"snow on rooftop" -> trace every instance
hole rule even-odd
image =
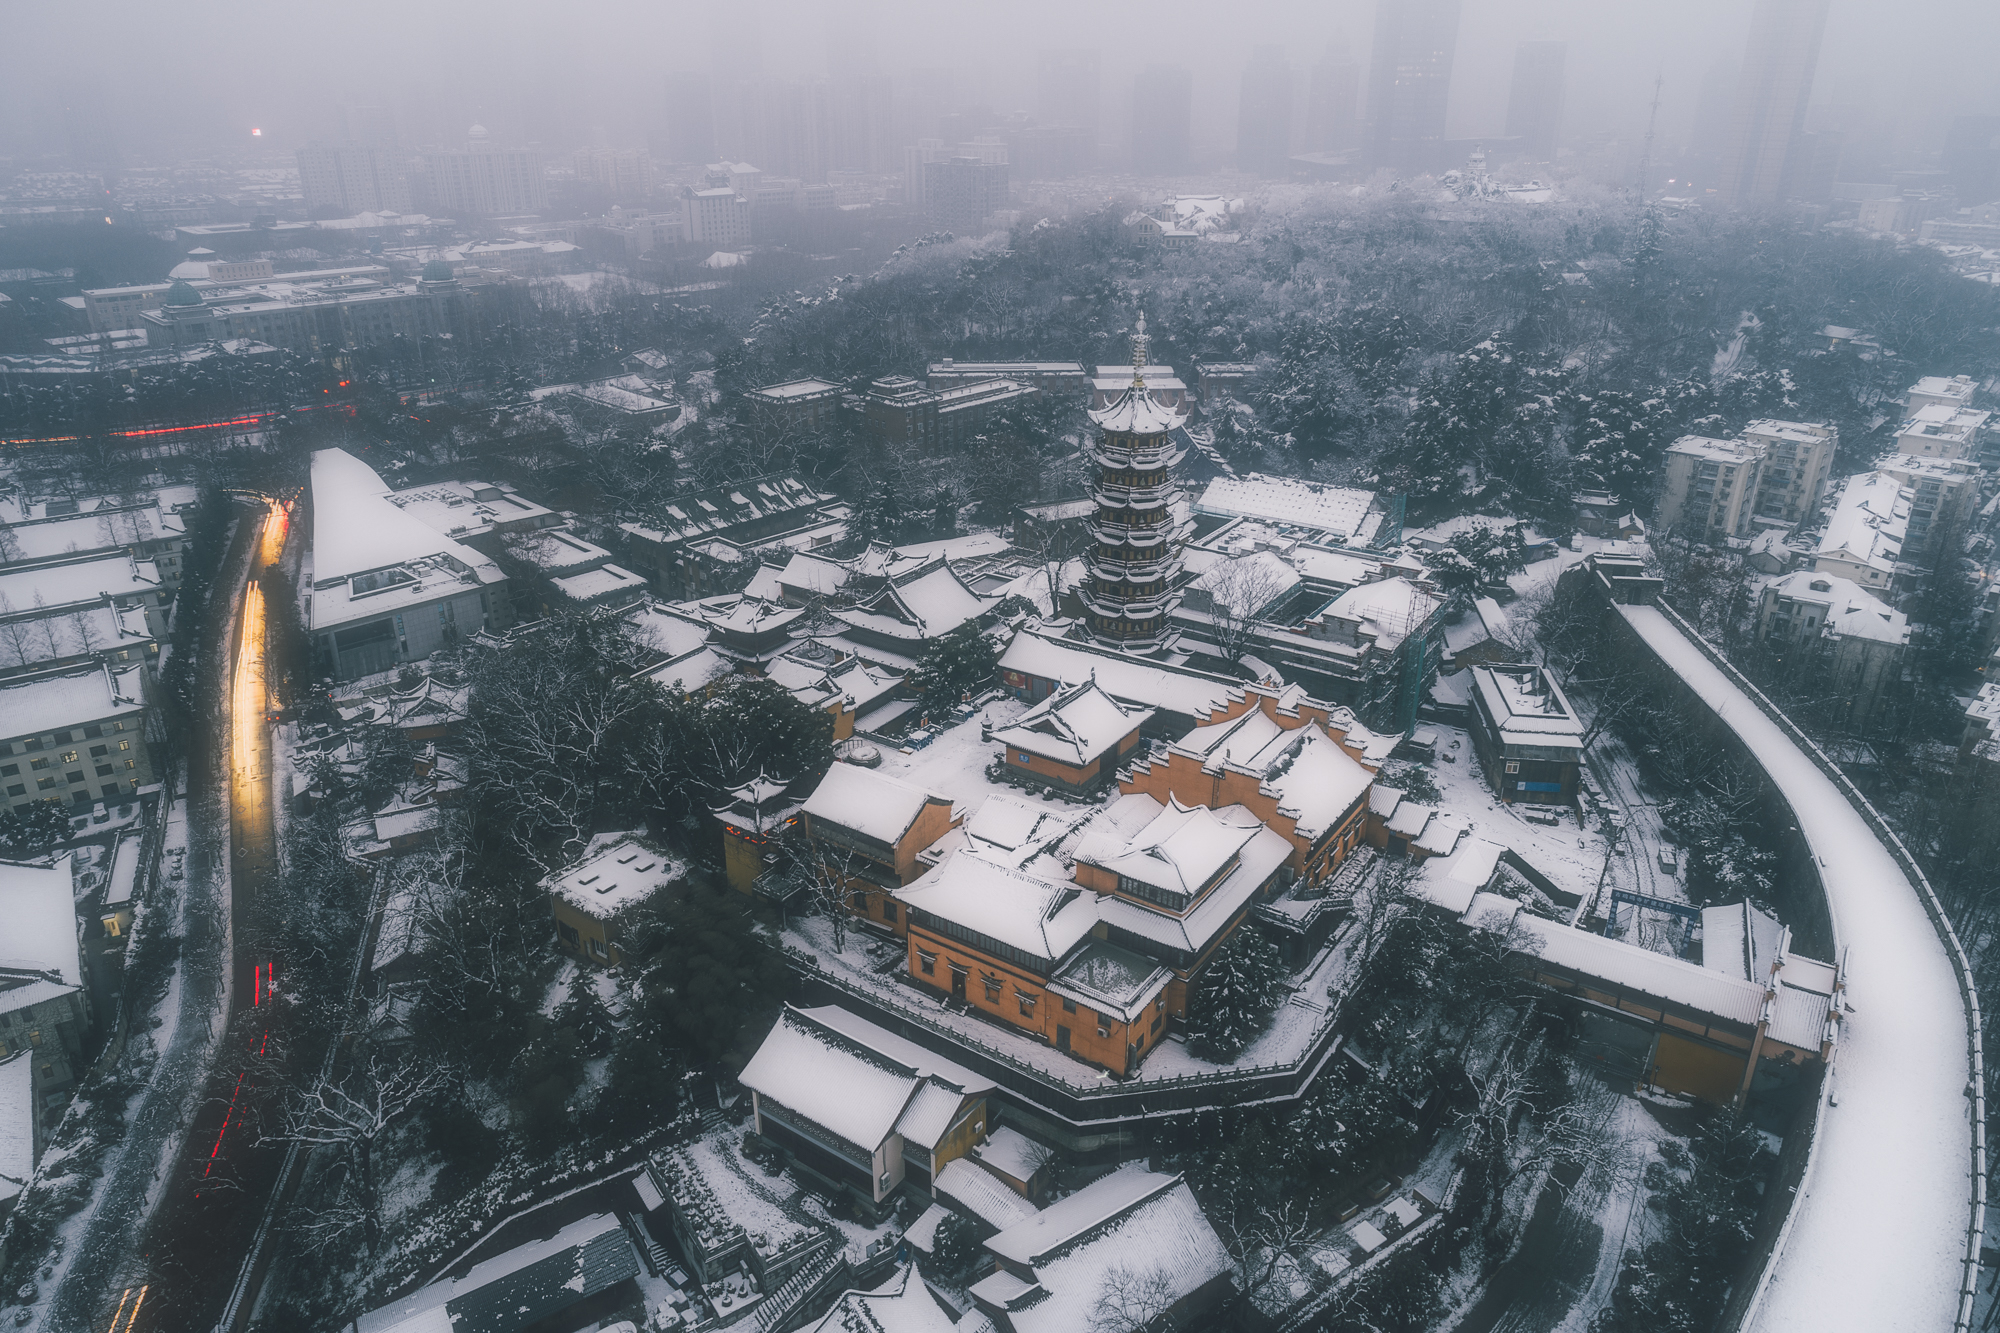
[[[316,585],[437,555],[449,555],[469,567],[485,560],[424,522],[388,500],[389,488],[370,467],[343,449],[325,449],[314,452],[311,464],[313,556],[313,573]]]
[[[882,1285],[870,1291],[851,1290],[843,1293],[824,1317],[801,1333],[936,1333],[954,1333],[962,1327],[948,1308],[940,1303],[913,1264],[897,1271]]]
[[[930,802],[949,803],[943,798],[893,776],[839,761],[832,766],[803,807],[809,818],[839,827],[894,848]]]
[[[0,965],[38,972],[54,971],[66,986],[81,985],[79,944],[74,900],[73,857],[65,856],[48,868],[0,862]]]
[[[1876,471],[1852,476],[1842,482],[1815,554],[1816,559],[1838,558],[1892,572],[1908,530],[1910,504],[1906,490],[1896,478],[1885,472]]]
[[[1742,440],[1729,440],[1689,435],[1678,439],[1667,450],[1668,454],[1678,454],[1720,464],[1739,465],[1749,462],[1762,455],[1760,449]]]
[[[22,1191],[34,1172],[35,1162],[34,1148],[36,1108],[34,1093],[34,1050],[22,1049],[0,1063],[0,1204],[10,1204]]]
[[[0,681],[0,736],[38,736],[107,719],[135,719],[145,711],[144,665],[139,663],[116,673],[99,662]],[[125,722],[137,740],[138,721]]]
[[[895,894],[913,909],[982,934],[1052,964],[1063,957],[1094,928],[1099,918],[1097,896],[1069,883],[1052,881],[979,856],[958,852]]]
[[[1001,1126],[992,1130],[986,1142],[972,1150],[979,1161],[1001,1175],[1026,1185],[1050,1159],[1052,1151],[1009,1126]]]
[[[994,733],[994,739],[1007,746],[1079,768],[1101,758],[1115,757],[1120,744],[1153,716],[1154,709],[1124,708],[1093,681],[1051,695],[1022,715],[1013,725]]]
[[[1032,628],[1017,633],[1001,657],[1000,670],[1072,685],[1094,680],[1115,699],[1194,717],[1205,717],[1243,696],[1244,684],[1198,671],[1146,662],[1118,652],[1097,650]]]
[[[1486,714],[1497,727],[1504,744],[1550,747],[1581,746],[1584,728],[1553,675],[1539,666],[1477,665],[1470,668],[1474,686]]]
[[[16,613],[42,607],[58,607],[99,600],[108,595],[120,598],[157,593],[162,585],[154,560],[139,560],[122,551],[58,564],[0,570],[0,613]]]
[[[1104,408],[1091,410],[1089,416],[1094,425],[1106,432],[1137,435],[1162,435],[1183,425],[1187,419],[1186,410],[1167,406],[1152,396],[1149,389],[1133,384]]]
[[[937,1193],[992,1227],[1002,1231],[1032,1219],[1039,1213],[1036,1207],[997,1176],[973,1160],[961,1157],[950,1161],[939,1173],[934,1186]]]
[[[1385,650],[1391,650],[1427,619],[1440,603],[1441,599],[1422,590],[1407,578],[1395,577],[1362,584],[1340,595],[1323,613],[1324,617],[1355,622],[1363,632],[1372,633],[1378,646]]]
[[[1217,477],[1209,483],[1194,507],[1198,514],[1253,517],[1338,534],[1349,545],[1368,546],[1378,534],[1382,516],[1375,506],[1375,492],[1251,472],[1240,476]]]
[[[1907,615],[1892,608],[1850,580],[1835,575],[1811,571],[1797,571],[1766,585],[1766,595],[1823,607],[1820,632],[1831,637],[1847,636],[1895,644],[1909,644],[1912,631]]]
[[[653,894],[684,877],[687,870],[683,862],[656,851],[629,835],[622,835],[589,854],[574,865],[543,881],[546,890],[594,918],[605,919],[649,899]]]

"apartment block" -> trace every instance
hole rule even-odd
[[[1741,433],[1744,442],[1765,447],[1766,459],[1752,513],[1780,519],[1794,526],[1812,516],[1826,490],[1839,437],[1837,428],[1829,424],[1784,421],[1767,419],[1754,421]]]
[[[1748,536],[1766,461],[1766,445],[1748,440],[1732,441],[1686,435],[1668,449],[1666,479],[1659,515],[1660,526],[1709,543]]]

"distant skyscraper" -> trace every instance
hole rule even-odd
[[[367,147],[393,151],[400,145],[394,114],[387,107],[377,104],[350,104],[343,107],[348,141]]]
[[[1505,131],[1507,137],[1520,139],[1522,150],[1535,159],[1552,160],[1556,155],[1564,101],[1566,44],[1558,41],[1529,41],[1517,46]]]
[[[1734,101],[1721,193],[1725,199],[1747,208],[1779,203],[1792,191],[1794,175],[1806,167],[1800,160],[1801,137],[1830,0],[1757,0]]]
[[[1289,168],[1293,72],[1280,45],[1259,46],[1242,74],[1238,127],[1238,168],[1268,177],[1286,174]]]
[[[536,151],[503,149],[491,143],[485,128],[476,124],[469,130],[465,149],[426,152],[423,157],[428,209],[446,215],[488,217],[539,212],[546,205],[546,183],[542,160]]]
[[[305,207],[309,218],[346,217],[365,212],[408,212],[411,206],[410,182],[403,162],[387,151],[357,143],[328,144],[314,141],[297,150],[296,157]]]
[[[1133,84],[1131,138],[1134,170],[1142,174],[1174,174],[1188,170],[1192,155],[1192,71],[1184,67],[1153,65],[1144,70]]]
[[[1734,65],[1724,62],[1711,66],[1704,75],[1700,87],[1699,98],[1688,146],[1693,155],[1718,164],[1727,152],[1729,124],[1738,72]]]
[[[1333,152],[1353,148],[1359,141],[1358,111],[1361,77],[1360,65],[1346,57],[1343,43],[1331,43],[1323,60],[1312,70],[1305,125],[1305,140],[1299,147],[1306,152]]]
[[[716,158],[716,148],[711,84],[707,76],[696,71],[678,71],[668,75],[665,93],[666,136],[661,155],[670,161],[684,163],[708,163]]]
[[[1425,170],[1440,167],[1451,76],[1462,0],[1378,0],[1368,90],[1367,143],[1371,165],[1397,170]]]
[[[888,79],[878,74],[836,80],[832,90],[832,140],[831,167],[836,170],[877,174],[892,170],[891,91]]]
[[[1037,66],[1037,118],[1042,124],[1084,127],[1095,135],[1100,121],[1100,53],[1095,50],[1051,50],[1040,51]]]

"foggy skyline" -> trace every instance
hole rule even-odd
[[[915,70],[948,69],[957,98],[1002,112],[1035,109],[1037,53],[1044,48],[1092,48],[1102,54],[1100,142],[1126,141],[1132,77],[1151,63],[1192,68],[1196,156],[1208,158],[1233,145],[1240,75],[1256,45],[1278,42],[1301,77],[1334,41],[1365,67],[1376,14],[1374,0],[1346,0],[1323,6],[1263,0],[1223,7],[1172,0],[1143,9],[1027,0],[993,11],[888,0],[830,6],[771,0],[718,11],[690,4],[648,5],[612,0],[566,10],[459,5],[398,6],[365,0],[307,21],[238,0],[205,6],[198,24],[184,10],[120,1],[90,9],[44,6],[10,16],[18,52],[47,51],[59,58],[27,61],[0,92],[0,150],[20,158],[62,153],[67,115],[109,119],[128,160],[251,145],[250,128],[263,129],[262,145],[286,155],[309,139],[338,137],[343,103],[389,104],[409,142],[450,142],[476,119],[500,136],[561,150],[591,142],[640,146],[663,127],[666,81],[675,71],[722,69],[801,79],[870,69],[903,86]],[[1466,0],[1458,31],[1446,132],[1453,139],[1501,134],[1517,43],[1533,39],[1568,42],[1565,133],[1643,134],[1654,76],[1662,77],[1660,134],[1676,141],[1691,131],[1703,74],[1741,58],[1751,7],[1739,0],[1685,0],[1662,8],[1625,0]],[[1974,0],[1926,0],[1893,8],[1877,0],[1834,0],[1813,96],[1814,107],[1852,107],[1897,122],[1893,133],[1911,147],[1932,152],[1951,116],[2000,110],[2000,91],[1981,72],[2000,52],[2000,8]],[[127,61],[141,78],[114,76]]]

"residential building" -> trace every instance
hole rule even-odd
[[[1401,543],[1401,524],[1392,522],[1375,492],[1294,478],[1254,473],[1217,477],[1209,482],[1193,505],[1195,515],[1249,518],[1312,534],[1315,541],[1336,547],[1387,548]]]
[[[1914,417],[1921,409],[1933,406],[1963,409],[1972,407],[1978,384],[1971,376],[1959,375],[1951,377],[1931,376],[1920,377],[1906,392],[1905,399],[1906,412]]]
[[[124,552],[152,564],[164,592],[171,594],[179,588],[186,535],[185,511],[194,505],[193,488],[176,488],[157,494],[143,493],[87,499],[57,499],[16,505],[0,527],[0,567],[72,563],[81,558]]]
[[[1286,866],[1295,878],[1311,887],[1326,882],[1361,842],[1365,833],[1373,775],[1382,757],[1369,755],[1365,743],[1374,739],[1346,709],[1335,709],[1304,699],[1260,689],[1246,694],[1247,708],[1196,727],[1170,745],[1155,747],[1119,777],[1120,791],[1147,795],[1162,803],[1239,805],[1292,844]]]
[[[1753,515],[1777,518],[1794,527],[1808,520],[1816,511],[1828,484],[1838,443],[1838,429],[1830,424],[1759,419],[1748,424],[1740,437],[1747,443],[1764,447],[1765,461],[1752,507]]]
[[[389,500],[390,489],[368,465],[341,449],[315,451],[311,468],[312,585],[306,596],[306,619],[319,669],[342,681],[428,658],[436,650],[490,629],[503,628],[511,621],[505,577],[493,560],[439,531]]]
[[[908,928],[894,900],[894,891],[919,879],[926,872],[918,857],[960,822],[950,800],[891,776],[837,761],[803,805],[804,831],[812,841],[820,872],[847,886],[850,905],[863,917],[885,923],[899,935]]]
[[[962,152],[917,164],[922,178],[921,203],[928,226],[966,235],[983,233],[994,214],[1006,206],[1010,173],[1006,161],[993,162]]]
[[[95,802],[129,803],[141,788],[157,782],[145,686],[147,663],[138,661],[119,669],[100,661],[25,672],[0,680],[0,786],[8,806],[18,812],[38,800],[58,801],[86,814]]]
[[[874,379],[862,400],[862,413],[870,433],[883,443],[911,445],[931,455],[963,448],[971,442],[995,412],[1036,396],[1042,391],[1031,385],[1001,378],[962,380],[952,375],[950,387],[930,388],[910,377],[897,375]]]
[[[1547,161],[1555,160],[1564,108],[1566,43],[1558,41],[1525,41],[1517,44],[1504,135],[1519,141],[1522,151],[1532,158]]]
[[[1660,528],[1713,544],[1749,536],[1766,460],[1766,446],[1749,440],[1733,441],[1686,435],[1667,449],[1667,468],[1659,515]]]
[[[1757,0],[1730,117],[1722,187],[1723,199],[1743,207],[1769,207],[1781,203],[1795,191],[1795,182],[1804,171],[1803,130],[1830,0]]]
[[[1963,540],[1967,524],[1979,504],[1982,473],[1977,463],[1964,459],[1923,458],[1901,453],[1885,456],[1877,470],[1898,482],[1908,492],[1910,512],[1904,547],[1906,555],[1935,563],[1959,553],[1947,543]]]
[[[837,1007],[802,1009],[788,1005],[739,1077],[751,1092],[756,1131],[782,1148],[793,1162],[821,1181],[873,1209],[906,1183],[927,1194],[938,1174],[986,1138],[992,1081]]]
[[[1182,567],[1181,549],[1189,527],[1183,501],[1172,472],[1187,450],[1179,441],[1186,414],[1155,401],[1144,379],[1149,341],[1142,315],[1133,336],[1133,375],[1128,389],[1114,402],[1089,414],[1098,436],[1086,449],[1097,470],[1091,494],[1098,507],[1084,564],[1089,579],[1079,593],[1087,610],[1086,630],[1098,643],[1137,652],[1158,651],[1170,641],[1169,618],[1179,599],[1173,588]]]
[[[849,1290],[841,1294],[823,1318],[803,1329],[801,1333],[851,1333],[855,1330],[893,1330],[897,1333],[958,1333],[962,1326],[951,1309],[932,1293],[915,1262],[898,1268],[885,1282],[869,1291]]]
[[[1896,452],[1915,457],[1954,460],[1976,459],[1984,443],[1984,434],[1991,412],[1937,403],[1929,403],[1915,409],[1899,426],[1896,438]]]
[[[645,1269],[626,1223],[617,1213],[599,1212],[564,1225],[551,1236],[522,1244],[474,1264],[462,1278],[443,1277],[394,1302],[361,1315],[341,1333],[441,1333],[445,1329],[522,1330],[569,1326],[578,1306],[603,1314],[645,1301],[637,1281]]]
[[[1473,686],[1469,729],[1474,748],[1492,787],[1505,803],[1577,805],[1586,729],[1552,674],[1538,665],[1494,665],[1471,666]]]
[[[1462,0],[1377,0],[1367,97],[1366,134],[1367,159],[1372,167],[1402,172],[1438,170],[1443,166],[1445,122]]]
[[[659,894],[684,881],[687,872],[684,863],[662,853],[631,834],[600,835],[580,861],[542,880],[549,897],[559,948],[578,959],[611,968],[623,961],[621,946],[630,947],[634,915]]]
[[[1244,172],[1264,176],[1283,176],[1289,169],[1293,72],[1285,57],[1285,48],[1275,45],[1258,46],[1242,74],[1238,109],[1236,166]]]
[[[129,662],[146,666],[149,680],[158,660],[158,637],[151,627],[145,606],[119,608],[108,594],[95,602],[57,608],[39,607],[9,612],[0,609],[0,678],[97,661],[116,671]]]
[[[683,232],[690,243],[727,249],[750,245],[752,238],[751,202],[728,184],[717,184],[712,177],[701,186],[688,185],[682,188]]]
[[[983,1242],[998,1264],[995,1271],[968,1288],[980,1312],[1006,1333],[1070,1333],[1091,1327],[1118,1275],[1140,1271],[1156,1275],[1143,1303],[1164,1328],[1200,1328],[1231,1292],[1234,1264],[1183,1177],[1146,1171],[1134,1163],[1115,1171]]]
[[[1131,103],[1131,149],[1133,170],[1142,175],[1167,175],[1187,171],[1192,161],[1192,123],[1193,71],[1183,66],[1151,65],[1135,78]]]
[[[577,178],[595,184],[613,198],[623,201],[636,201],[644,198],[653,188],[652,158],[643,150],[600,147],[580,150],[572,155],[572,169]]]
[[[1406,732],[1414,726],[1417,706],[1436,675],[1442,651],[1446,598],[1416,580],[1396,575],[1360,583],[1309,614],[1260,624],[1252,640],[1253,651],[1272,660],[1293,681],[1352,709],[1371,729]]]
[[[1847,578],[1813,571],[1798,571],[1765,585],[1758,604],[1756,637],[1786,656],[1815,687],[1813,715],[1821,725],[1859,729],[1867,725],[1885,687],[1899,680],[1912,632],[1907,617]]]
[[[1812,558],[1811,571],[1845,578],[1878,596],[1888,592],[1894,585],[1910,523],[1910,494],[1901,482],[1887,472],[1870,472],[1848,477],[1838,484],[1826,525]]]
[[[363,213],[410,213],[412,200],[407,168],[404,161],[383,147],[350,142],[312,142],[296,150],[296,157],[305,208],[309,217],[351,217]]]
[[[0,1054],[0,1061],[25,1052],[34,1063],[32,1083],[37,1111],[35,1133],[37,1139],[61,1117],[67,1096],[85,1071],[83,1064],[93,1013],[85,985],[74,895],[76,891],[73,856],[65,855],[46,867],[0,862]]]
[[[992,736],[1003,744],[1003,759],[1009,779],[1073,795],[1092,795],[1110,784],[1118,763],[1138,745],[1140,730],[1153,716],[1153,709],[1127,708],[1105,693],[1094,680],[1047,697]]]
[[[493,217],[540,213],[546,205],[546,183],[541,155],[533,150],[502,148],[490,142],[486,129],[477,125],[470,128],[465,148],[423,153],[424,192],[428,211],[456,217]]]

